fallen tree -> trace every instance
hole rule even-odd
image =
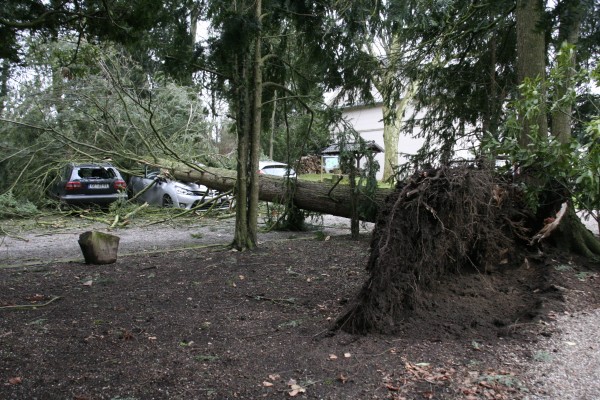
[[[314,182],[292,179],[288,180],[273,176],[261,175],[259,181],[259,198],[264,201],[284,203],[291,197],[293,204],[300,209],[343,217],[352,218],[352,211],[350,199],[352,194],[350,186],[336,182]],[[201,167],[171,162],[162,162],[156,166],[162,167],[165,173],[178,180],[186,182],[195,182],[220,191],[227,191],[235,189],[236,171],[221,168]],[[373,197],[369,197],[363,193],[358,193],[358,203],[365,206],[358,208],[366,210],[370,208],[372,212],[360,214],[360,219],[369,222],[376,222],[378,207],[384,203],[386,197],[394,191],[390,189],[378,189]],[[374,203],[377,207],[366,207]]]

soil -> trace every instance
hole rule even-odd
[[[227,242],[231,222],[204,220],[198,224],[144,227],[115,233],[127,238],[115,264],[99,266],[85,265],[79,255],[69,253],[77,234],[94,226],[79,226],[71,230],[11,235],[0,239],[0,399],[279,399],[283,398],[336,399],[523,399],[539,390],[527,372],[532,364],[546,362],[535,349],[538,343],[557,333],[552,321],[566,313],[596,309],[600,302],[600,279],[593,265],[557,254],[524,255],[518,265],[500,265],[485,272],[473,272],[448,276],[423,293],[425,308],[402,323],[396,335],[353,335],[329,329],[367,279],[365,268],[369,252],[368,228],[356,242],[339,226],[327,226],[317,229],[325,234],[274,232],[261,236],[263,243],[255,252],[234,252],[210,245]],[[58,236],[59,254],[48,248],[36,254],[37,240],[47,241]],[[176,232],[185,232],[186,240],[171,242]],[[164,235],[167,246],[155,244]],[[59,242],[70,242],[68,251]]]

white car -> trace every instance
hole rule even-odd
[[[145,168],[144,176],[131,176],[129,187],[133,196],[140,195],[135,199],[140,202],[146,202],[151,205],[187,209],[195,208],[202,204],[212,202],[200,208],[207,209],[213,205],[212,201],[217,201],[216,208],[223,208],[228,207],[231,200],[230,196],[220,196],[219,192],[209,189],[205,186],[194,183],[181,182],[164,177],[160,175],[158,170]]]
[[[296,177],[296,172],[292,167],[287,164],[275,161],[270,160],[268,161],[259,161],[259,174],[271,175],[281,177],[287,177],[292,178]]]

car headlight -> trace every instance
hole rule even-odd
[[[193,195],[193,193],[189,190],[182,187],[176,187],[175,190],[177,194],[186,195]]]

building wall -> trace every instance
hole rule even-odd
[[[383,134],[384,127],[382,106],[377,104],[375,105],[352,107],[344,109],[342,113],[345,120],[352,125],[355,130],[359,133],[364,140],[369,141],[373,140],[384,149]],[[417,139],[406,135],[400,135],[398,146],[398,164],[402,164],[408,161],[407,155],[414,155],[421,148],[425,140],[421,138]],[[465,138],[459,141],[455,148],[455,158],[472,159],[473,149],[478,148],[480,143],[474,138],[470,139]],[[376,155],[375,159],[380,163],[380,169],[377,175],[377,179],[381,180],[383,176],[384,158],[384,153]],[[414,134],[419,132],[412,132]]]
[[[343,117],[360,135],[366,141],[373,141],[385,149],[383,138],[383,132],[384,130],[382,105],[365,106],[348,108],[343,111]],[[400,154],[398,154],[398,164],[403,163],[408,160],[403,154],[414,155],[419,150],[423,143],[423,139],[416,139],[403,135],[400,136],[398,149]],[[380,169],[377,175],[377,179],[382,179],[384,163],[384,153],[379,153],[375,158],[380,165]]]

